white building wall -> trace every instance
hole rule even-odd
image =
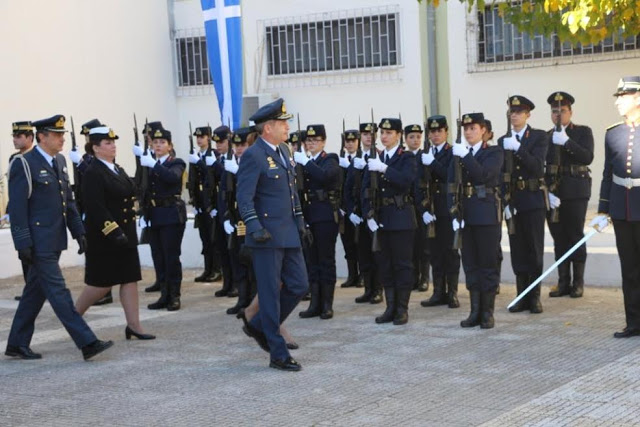
[[[562,90],[574,95],[576,102],[573,107],[575,123],[587,125],[593,129],[595,144],[595,158],[591,168],[593,180],[591,205],[597,205],[604,155],[604,134],[607,127],[621,120],[614,106],[613,93],[621,76],[640,74],[640,59],[615,60],[502,71],[467,73],[466,6],[457,2],[447,2],[448,12],[448,44],[450,64],[450,96],[452,109],[450,118],[457,114],[458,99],[462,104],[462,113],[475,111],[482,112],[492,121],[496,138],[506,132],[506,100],[508,95],[521,94],[532,100],[536,106],[529,123],[534,127],[549,130],[552,126],[549,106],[546,102],[548,95],[557,90]]]

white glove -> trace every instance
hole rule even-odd
[[[200,159],[198,155],[194,152],[189,154],[189,163],[192,164],[196,164],[198,163]]]
[[[367,223],[368,227],[371,231],[372,232],[376,232],[380,227],[377,223],[373,218],[369,218],[368,220],[367,218]]]
[[[555,209],[559,207],[561,204],[561,200],[556,196],[552,193],[551,192],[548,194],[549,204],[551,208],[551,209]]]
[[[235,227],[231,224],[230,220],[225,220],[223,224],[224,229],[225,231],[228,235],[232,234],[235,230]]]
[[[509,205],[506,205],[504,209],[504,219],[507,220],[511,219],[512,215]]]
[[[142,166],[151,168],[155,167],[155,166],[157,162],[152,156],[150,152],[147,152],[147,154],[143,154],[140,158],[140,162]]]
[[[295,162],[301,164],[303,167],[307,164],[310,159],[305,153],[296,151],[295,153],[294,151],[294,158]]]
[[[4,222],[9,223],[10,223],[10,215],[8,214],[6,214],[1,217],[0,218],[0,223]]]
[[[339,210],[341,216],[344,217],[346,213],[341,207]]]
[[[212,218],[216,217],[218,212],[217,209],[212,209],[210,213],[210,217]]]
[[[366,163],[364,159],[360,157],[356,157],[353,161],[354,167],[359,170],[363,170],[366,165]]]
[[[469,152],[468,148],[463,144],[458,144],[454,143],[453,146],[452,151],[454,156],[461,157],[461,158],[466,156]]]
[[[604,214],[600,214],[593,218],[594,219],[590,222],[590,226],[594,228],[599,232],[601,232],[610,224],[609,219],[607,215]]]
[[[76,150],[78,149],[74,149],[70,151],[69,156],[69,157],[73,164],[77,165],[81,162],[82,158],[81,154]]]
[[[369,170],[373,172],[380,172],[385,173],[387,169],[387,165],[381,161],[378,157],[372,159],[370,158],[367,163],[368,165]]]
[[[421,157],[422,164],[428,166],[432,164],[435,159],[435,158],[431,150],[429,150],[425,153],[423,153],[422,152]]]
[[[436,216],[434,215],[433,215],[427,211],[425,211],[422,217],[424,223],[427,225],[432,222],[436,220]]]
[[[205,156],[205,162],[207,166],[212,166],[216,161],[217,160],[214,154],[213,153],[209,153],[211,154]]]
[[[359,226],[363,221],[363,219],[357,215],[353,213],[352,212],[349,216],[349,220],[351,221],[354,226]]]
[[[347,157],[346,156],[344,157],[339,157],[339,163],[340,167],[345,168],[345,169],[349,167],[350,163]]]
[[[136,157],[141,157],[144,153],[144,149],[139,145],[135,145],[134,143],[133,148],[133,152]]]
[[[454,232],[458,230],[464,228],[465,223],[463,219],[460,223],[457,219],[453,219],[452,224],[453,230]]]
[[[224,161],[224,167],[225,171],[229,172],[235,175],[237,172],[239,168],[237,161],[234,156],[231,160],[228,159]]]
[[[145,216],[140,216],[139,221],[139,225],[140,225],[144,228],[150,227],[151,226],[151,222],[144,217]]]
[[[517,151],[520,147],[522,143],[518,142],[515,136],[511,136],[513,137],[508,137],[503,139],[503,145],[505,150]]]
[[[561,132],[555,131],[553,132],[552,139],[553,144],[564,146],[565,144],[569,139],[568,135],[566,134],[566,130],[563,128]]]

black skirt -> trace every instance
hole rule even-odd
[[[139,256],[137,247],[132,248],[122,248],[117,251],[90,251],[86,253],[85,262],[85,284],[97,287],[106,287],[140,281],[142,277]]]

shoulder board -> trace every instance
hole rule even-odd
[[[324,151],[322,151],[321,156],[321,157],[325,158],[323,157],[326,157],[327,153]]]
[[[624,124],[624,121],[620,121],[620,122],[615,123],[606,128],[607,131],[622,124]]]
[[[404,151],[402,147],[398,148],[398,155],[402,155]]]

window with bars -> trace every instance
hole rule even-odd
[[[265,25],[265,34],[267,61],[267,76],[274,76],[396,66],[401,64],[399,45],[399,30],[398,13],[381,13],[368,15],[347,17],[309,22]]]
[[[176,37],[175,42],[176,56],[178,64],[178,87],[184,87],[212,85],[207,56],[206,38],[203,36],[195,36],[193,37]]]
[[[621,38],[610,37],[597,44],[583,45],[579,44],[575,46],[568,42],[562,43],[554,33],[549,36],[538,34],[532,36],[517,30],[514,25],[505,22],[499,13],[497,5],[490,5],[485,7],[484,11],[477,14],[479,30],[477,42],[478,50],[478,64],[504,63],[549,58],[556,58],[577,56],[629,51],[640,49],[640,36]]]

